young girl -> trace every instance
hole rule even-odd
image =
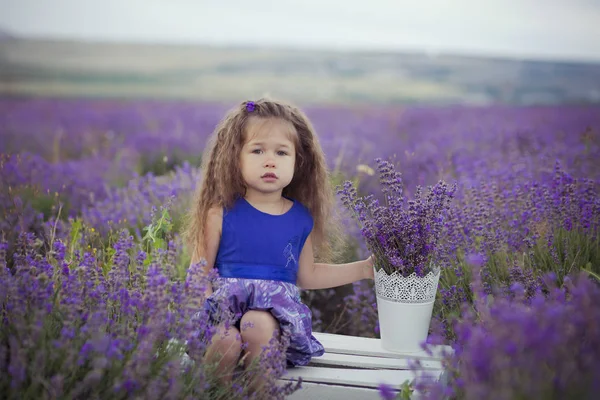
[[[306,116],[296,107],[283,103],[262,99],[255,102],[248,101],[231,110],[216,128],[203,159],[203,179],[192,212],[191,223],[186,234],[193,252],[192,264],[206,260],[205,274],[215,267],[219,274],[207,296],[206,307],[216,325],[220,323],[214,314],[221,301],[237,317],[233,325],[221,323],[206,353],[206,362],[218,362],[218,370],[229,379],[243,351],[246,366],[259,356],[263,346],[267,346],[273,336],[285,331],[290,340],[286,355],[288,363],[295,366],[306,365],[312,357],[322,355],[325,350],[312,334],[311,313],[308,307],[301,303],[299,289],[318,289],[331,288],[364,279],[373,279],[372,259],[338,265],[315,262],[315,255],[325,260],[332,250],[327,238],[328,222],[335,200],[324,155],[316,135]]]

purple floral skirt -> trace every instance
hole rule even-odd
[[[312,315],[310,309],[301,302],[300,293],[298,287],[292,283],[270,280],[234,278],[225,278],[219,277],[213,283],[213,294],[206,300],[205,309],[208,313],[210,322],[215,325],[222,323],[218,310],[224,307],[227,313],[231,313],[231,323],[239,329],[242,315],[249,310],[258,310],[270,312],[280,326],[281,332],[287,334],[290,341],[286,356],[288,364],[294,366],[303,366],[308,364],[312,357],[322,356],[324,352],[323,346],[312,334]]]

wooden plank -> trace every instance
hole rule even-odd
[[[347,354],[399,359],[403,358],[412,359],[423,359],[440,360],[443,356],[444,352],[452,352],[451,346],[437,346],[433,347],[433,354],[429,355],[424,350],[412,353],[399,353],[391,352],[383,348],[380,339],[351,336],[318,332],[313,332],[313,334],[323,345],[327,353]]]
[[[307,382],[303,382],[301,389],[286,397],[287,400],[382,400],[378,390],[374,388],[351,387],[335,385]]]
[[[390,358],[367,356],[345,354],[327,353],[320,357],[313,357],[310,363],[311,366],[317,366],[321,367],[332,366],[336,366],[351,367],[367,369],[393,369],[410,370],[411,359],[405,358]],[[432,359],[421,359],[419,369],[442,369],[442,365],[441,361]]]
[[[382,383],[397,387],[407,380],[411,381],[416,378],[420,380],[429,378],[437,380],[442,375],[443,371],[439,370],[420,371],[416,373],[408,370],[393,370],[383,369],[373,370],[357,369],[335,368],[323,368],[307,366],[303,367],[289,368],[280,379],[287,380],[302,378],[303,382],[321,383],[355,387],[376,388]]]

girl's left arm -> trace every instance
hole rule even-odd
[[[303,289],[323,289],[336,287],[355,282],[364,279],[373,279],[373,260],[372,256],[365,260],[344,264],[329,264],[315,263],[311,238],[310,234],[305,243],[299,259],[299,265],[297,279],[297,286]]]

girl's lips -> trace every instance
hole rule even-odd
[[[272,173],[266,173],[261,177],[264,179],[277,179],[277,178],[276,174]]]

